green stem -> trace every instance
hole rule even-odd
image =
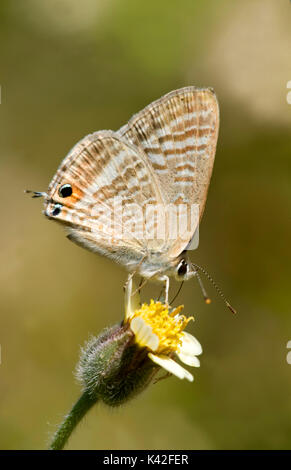
[[[68,415],[66,415],[63,421],[59,426],[56,432],[53,437],[50,447],[51,450],[62,450],[66,444],[71,434],[81,420],[90,409],[98,400],[98,398],[91,398],[89,394],[85,391],[78,400],[75,404],[71,410]]]

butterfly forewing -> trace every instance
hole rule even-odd
[[[146,156],[132,145],[112,131],[100,131],[86,137],[75,146],[62,163],[51,183],[49,189],[49,199],[46,203],[46,215],[68,225],[71,239],[80,244],[92,250],[106,255],[124,264],[128,263],[130,259],[134,262],[146,254],[147,250],[154,248],[158,242],[159,250],[164,245],[165,241],[150,240],[150,233],[157,220],[156,214],[146,223],[145,216],[145,207],[150,206],[165,206],[157,179]],[[73,190],[70,197],[62,198],[59,193],[59,189],[64,184],[70,184]],[[62,210],[55,218],[53,215],[53,208],[56,204],[62,205]]]

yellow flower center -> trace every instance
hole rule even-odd
[[[143,304],[140,309],[135,311],[131,319],[138,317],[142,318],[146,324],[150,326],[153,334],[157,336],[159,340],[159,344],[157,353],[168,354],[171,352],[179,352],[179,348],[182,342],[181,340],[184,328],[186,327],[190,320],[194,320],[193,316],[188,318],[180,313],[183,308],[183,304],[169,312],[169,308],[164,304],[151,300],[150,304]]]

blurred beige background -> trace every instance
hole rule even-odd
[[[291,78],[291,3],[287,0],[184,0],[180,2],[120,0],[27,0],[23,2],[3,0],[0,4],[0,82],[1,86],[0,125],[1,250],[0,277],[0,338],[2,357],[0,369],[0,449],[45,449],[51,432],[81,392],[72,374],[78,358],[79,348],[91,333],[97,333],[104,327],[120,320],[123,313],[123,284],[126,274],[121,268],[70,243],[57,225],[44,219],[41,200],[32,200],[22,193],[25,188],[45,190],[60,161],[74,144],[87,133],[100,129],[118,129],[134,113],[166,92],[186,85],[213,86],[218,95],[221,109],[221,127],[216,161],[206,209],[200,231],[200,247],[190,257],[210,271],[239,312],[234,318],[206,282],[213,303],[206,307],[196,281],[186,283],[179,298],[187,314],[195,314],[196,322],[191,328],[204,347],[200,370],[196,370],[194,385],[172,378],[154,385],[127,406],[113,411],[101,405],[92,410],[71,439],[69,448],[110,449],[268,449],[291,448],[291,366],[286,362],[287,343],[291,338],[290,291],[290,148],[291,105],[287,103],[287,83]],[[145,299],[157,294],[158,288],[153,285],[145,291]]]

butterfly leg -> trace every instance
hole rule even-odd
[[[143,287],[144,283],[144,279],[141,277],[138,289],[139,293],[141,292],[141,288]]]
[[[123,287],[125,294],[125,295],[130,297],[132,295],[133,277],[135,273],[131,273],[130,275],[129,273],[127,280],[124,285]]]
[[[131,301],[132,283],[132,278],[129,274],[128,278],[123,287],[124,291],[124,295],[125,309],[126,312],[131,312]]]
[[[157,300],[160,301],[160,300],[162,297],[162,296],[164,289],[162,288],[159,295]]]
[[[159,296],[158,300],[159,300],[167,305],[170,303],[168,301],[169,297],[169,293],[170,279],[169,277],[165,275],[162,275],[158,277],[158,280],[164,283],[164,288],[163,288],[161,293]],[[164,295],[161,294],[163,293]],[[156,274],[157,276],[157,273]]]
[[[140,308],[140,300],[139,289],[134,289],[135,287],[133,280],[134,273],[131,273],[128,277],[128,278],[124,286],[125,296],[125,312],[126,310],[128,316],[131,316],[134,312],[136,310]]]
[[[169,290],[170,280],[168,276],[165,276],[165,304],[168,305],[169,294]]]
[[[153,383],[155,384],[162,380],[163,380],[172,376],[173,375],[169,372],[166,372],[166,373],[159,377],[155,379]]]
[[[136,291],[132,292],[133,280],[134,275],[138,273],[138,270],[144,260],[146,256],[147,255],[144,255],[137,266],[135,271],[131,272],[128,276],[128,278],[125,284],[124,283],[124,288],[125,292],[129,292],[129,286],[130,288],[130,295],[135,295],[136,293]],[[141,289],[143,285],[143,283],[141,282],[137,290],[140,292]]]
[[[143,278],[142,278],[138,288],[136,288],[136,290],[132,293],[133,297],[136,293],[139,293],[140,295],[141,290],[146,284],[148,281],[148,279],[143,280]]]

